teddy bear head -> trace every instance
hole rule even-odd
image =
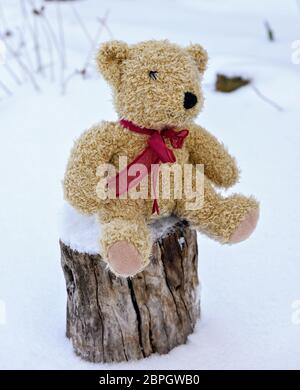
[[[129,120],[140,126],[159,130],[165,127],[178,127],[187,126],[200,110],[203,104],[203,98],[200,81],[207,64],[207,52],[199,45],[194,45],[184,48],[165,40],[163,41],[148,41],[130,46],[120,41],[112,41],[105,43],[101,46],[97,56],[98,69],[113,88],[115,107],[120,118]]]

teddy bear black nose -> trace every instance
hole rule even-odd
[[[190,109],[194,107],[197,103],[197,96],[190,92],[186,92],[184,96],[184,108],[186,109]]]

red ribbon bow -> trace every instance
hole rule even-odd
[[[189,134],[188,130],[175,131],[174,129],[170,128],[163,129],[162,131],[140,127],[129,121],[122,119],[120,122],[121,126],[131,131],[149,136],[148,145],[129,165],[122,170],[114,177],[108,180],[108,187],[116,189],[116,196],[118,197],[132,188],[142,181],[143,178],[150,173],[152,168],[153,172],[152,181],[154,197],[152,212],[159,214],[159,208],[156,193],[156,185],[158,174],[159,163],[172,163],[176,162],[176,158],[173,152],[165,143],[165,138],[169,139],[174,149],[181,149],[185,139]],[[137,176],[132,176],[128,174],[130,168],[135,164],[142,164],[146,169]]]

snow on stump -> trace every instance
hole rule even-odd
[[[197,254],[197,243],[196,232],[184,221],[173,218],[164,221],[160,220],[152,225],[154,240],[151,264],[142,272],[131,279],[118,278],[110,272],[98,253],[93,253],[99,240],[95,221],[88,217],[79,216],[69,209],[64,217],[66,221],[60,243],[61,251],[61,262],[66,282],[67,292],[67,317],[66,336],[71,339],[75,352],[84,359],[94,362],[119,362],[144,358],[154,353],[165,354],[177,346],[186,343],[188,335],[192,333],[200,312],[200,306],[198,293]],[[80,236],[85,243],[81,248],[80,243],[74,244],[74,239],[80,240]],[[87,229],[88,231],[78,233],[79,229]]]

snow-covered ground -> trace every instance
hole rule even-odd
[[[223,141],[237,158],[242,172],[241,183],[233,190],[256,195],[261,202],[261,218],[256,232],[251,239],[237,246],[223,247],[203,236],[199,236],[199,270],[202,283],[202,319],[187,345],[179,347],[166,356],[154,356],[142,361],[115,365],[90,364],[75,356],[70,343],[65,337],[65,286],[60,266],[58,220],[62,202],[61,179],[72,142],[85,128],[102,119],[116,119],[109,89],[100,77],[92,76],[85,80],[77,76],[70,81],[65,95],[61,94],[59,82],[51,83],[48,76],[37,78],[43,92],[36,93],[29,81],[18,88],[4,67],[0,64],[0,80],[9,86],[13,94],[8,98],[0,87],[0,178],[0,369],[155,369],[300,369],[300,220],[299,199],[300,163],[299,86],[300,66],[292,63],[292,42],[300,39],[300,11],[295,1],[179,0],[86,0],[73,3],[94,37],[97,29],[96,16],[103,17],[109,9],[108,24],[114,38],[134,42],[138,40],[167,38],[183,45],[198,41],[209,50],[210,64],[205,81],[206,106],[197,120]],[[261,99],[250,86],[226,96],[213,91],[213,81],[217,71],[250,75],[259,90],[282,107],[284,111],[279,111]],[[65,21],[68,69],[79,65],[89,51],[89,43],[83,39],[69,5],[63,3],[62,8]],[[14,27],[18,22],[18,0],[0,0],[7,23]],[[264,24],[265,19],[269,21],[276,35],[276,41],[272,43],[267,40]],[[50,22],[56,5],[46,3]],[[111,35],[104,29],[99,41],[109,39]]]

